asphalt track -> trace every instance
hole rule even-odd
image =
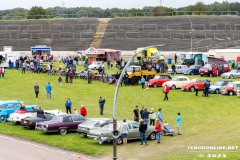
[[[109,157],[97,157],[89,156],[77,153],[78,152],[73,152],[46,145],[33,142],[26,140],[21,139],[0,134],[0,160],[104,160],[109,159]]]

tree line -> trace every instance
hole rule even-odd
[[[184,14],[192,12],[197,12],[197,14],[201,14],[208,11],[212,11],[217,13],[219,11],[236,11],[240,13],[240,3],[238,2],[229,3],[228,1],[224,1],[221,3],[217,2],[207,5],[202,2],[198,2],[194,5],[190,5],[185,7],[179,8],[176,9],[162,6],[146,6],[141,9],[137,8],[126,9],[116,8],[110,8],[104,9],[97,7],[77,7],[71,8],[59,7],[59,6],[51,8],[47,8],[45,9],[41,7],[35,6],[30,9],[30,10],[22,8],[17,8],[6,10],[0,10],[0,17],[12,17],[16,16],[23,17],[38,19],[43,18],[50,18],[57,15],[66,15],[65,18],[72,18],[86,16],[90,16],[102,18],[109,18],[118,16],[129,16],[127,17],[136,16],[165,16],[172,15],[173,12],[177,12],[179,14]]]

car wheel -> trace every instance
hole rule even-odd
[[[153,83],[153,87],[156,88],[158,87],[157,83]]]
[[[218,94],[220,93],[218,88],[217,90],[216,88],[215,93]]]
[[[7,119],[6,116],[2,115],[1,117],[0,115],[0,122],[6,122]]]
[[[191,92],[194,92],[195,90],[196,89],[192,86],[190,89]]]
[[[171,90],[175,90],[176,88],[175,84],[174,86],[173,84],[171,87]]]
[[[138,83],[138,79],[137,78],[133,78],[131,81],[132,86],[133,85],[137,85]]]
[[[192,71],[190,74],[193,75],[194,75]]]
[[[59,132],[61,135],[65,135],[67,133],[67,129],[65,128],[61,128],[59,131]]]
[[[233,75],[230,75],[229,78],[232,79],[234,78]]]
[[[229,95],[232,96],[233,94],[232,90],[231,92],[230,90]]]
[[[119,137],[117,140],[117,144],[119,145],[123,143],[123,141],[122,137]]]
[[[154,132],[152,132],[149,136],[148,138],[151,140],[155,140],[156,138],[156,133]]]

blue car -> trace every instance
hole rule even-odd
[[[230,80],[220,80],[214,83],[215,84],[210,85],[209,91],[210,93],[214,93],[219,94],[221,89],[226,86],[227,86],[229,82],[233,82]]]
[[[7,118],[9,118],[10,114],[14,113],[15,110],[20,110],[21,105],[22,107],[23,102],[18,100],[8,100],[4,101],[0,101],[0,122],[6,122]],[[37,109],[37,106],[35,105],[27,105],[29,106],[25,106],[26,110],[30,110],[28,111],[34,110],[31,108],[35,107],[33,108]]]

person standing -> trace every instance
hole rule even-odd
[[[142,90],[144,90],[145,83],[146,81],[144,77],[142,76],[140,81],[142,86]]]
[[[78,112],[76,108],[77,107],[74,107],[73,112],[73,114],[78,114]]]
[[[197,82],[195,89],[196,92],[195,95],[198,96],[199,86],[199,84]]]
[[[99,102],[100,111],[100,115],[103,115],[104,108],[105,100],[104,98],[100,97]]]
[[[162,126],[161,122],[158,120],[157,119],[155,129],[156,135],[158,142],[159,144],[161,139]]]
[[[142,110],[141,108],[140,113],[141,119],[143,119],[143,115],[145,108],[144,110],[144,106],[142,106]]]
[[[163,86],[163,91],[165,95],[164,99],[165,100],[163,101],[168,100],[168,94],[170,90],[170,86],[169,88],[168,84],[165,84],[164,88]]]
[[[176,66],[173,64],[171,67],[172,71],[171,74],[173,77],[176,71]]]
[[[149,143],[147,142],[145,133],[147,129],[147,124],[144,123],[143,119],[140,120],[139,130],[140,134],[140,138],[141,144],[139,145],[143,145],[143,141],[147,144]]]
[[[163,123],[164,120],[163,119],[162,111],[160,107],[159,109],[158,113],[158,117],[157,118],[160,123]]]
[[[36,96],[37,99],[38,97],[40,87],[39,86],[37,81],[35,85],[34,84],[34,89]]]
[[[179,135],[183,134],[181,132],[181,127],[182,117],[179,112],[178,115],[176,122],[177,121],[178,132],[178,136]]]
[[[177,54],[175,54],[175,64],[177,64]]]
[[[148,112],[147,109],[146,107],[143,113],[143,119],[145,124],[148,125],[149,119],[149,115],[153,113],[154,112]]]
[[[62,87],[60,86],[62,86],[62,78],[63,77],[59,76],[58,81],[58,86]]]
[[[155,126],[156,112],[154,112],[154,108],[151,108],[151,112],[153,113],[149,114],[150,121],[150,125],[151,125]]]
[[[25,61],[22,63],[22,74],[25,74],[26,70],[27,64]]]
[[[72,101],[71,103],[70,98],[67,98],[67,100],[65,104],[66,111],[67,115],[69,111],[70,115],[71,113]]]
[[[85,117],[87,116],[87,111],[84,105],[81,105],[80,112],[81,115]]]
[[[126,147],[127,143],[127,138],[128,130],[128,126],[126,122],[126,119],[123,119],[123,124],[122,125],[121,132],[123,140],[123,147]]]
[[[133,112],[134,112],[134,121],[138,122],[139,120],[139,113],[138,106],[136,106],[136,107]]]
[[[44,117],[44,112],[41,107],[40,105],[39,108],[37,110],[37,117]]]
[[[50,83],[49,81],[47,85],[46,86],[47,96],[48,100],[50,98],[52,98],[52,93],[51,95],[52,87],[50,84]]]

